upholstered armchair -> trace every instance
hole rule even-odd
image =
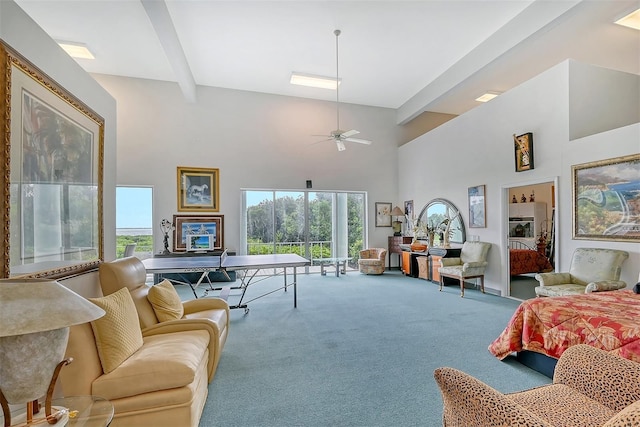
[[[537,296],[557,296],[623,289],[628,285],[619,279],[623,262],[629,257],[628,252],[619,250],[596,248],[579,248],[574,251],[569,272],[555,273],[539,273],[534,277],[541,283],[535,290]]]
[[[358,262],[360,272],[364,274],[371,274],[378,275],[384,273],[385,269],[385,259],[387,252],[387,250],[383,248],[371,248],[360,251],[360,254]]]
[[[438,270],[440,274],[440,291],[442,291],[444,277],[454,278],[459,280],[461,289],[461,297],[464,297],[464,280],[469,279],[480,278],[481,290],[484,294],[484,272],[488,264],[486,260],[491,244],[486,242],[474,242],[468,241],[463,244],[461,251],[460,257],[441,258],[441,266]]]
[[[619,427],[640,425],[640,364],[585,344],[569,347],[561,356],[556,366],[552,384],[510,394],[503,394],[468,374],[452,368],[439,368],[434,371],[434,376],[442,394],[444,406],[443,425],[453,427],[516,426],[524,427],[585,426]]]

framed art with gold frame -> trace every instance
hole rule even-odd
[[[175,227],[174,231],[173,248],[174,252],[186,251],[186,236],[190,234],[210,234],[214,235],[214,249],[224,249],[224,219],[223,215],[213,215],[193,216],[173,215],[173,223]]]
[[[104,119],[4,43],[0,43],[0,97],[1,101],[0,123],[3,145],[0,156],[3,171],[0,175],[0,209],[3,226],[3,246],[0,252],[0,277],[29,277],[56,278],[89,270],[95,268],[103,258],[103,167]]]
[[[640,154],[630,155],[581,164],[572,166],[573,224],[573,239],[619,241],[640,242],[640,194],[637,190],[640,185]]]
[[[513,134],[514,144],[515,166],[515,172],[520,172],[534,169],[533,134],[530,132],[517,136]]]
[[[206,168],[184,167],[179,166],[177,169],[177,180],[178,212],[192,211],[209,212],[219,212],[219,169],[215,168]]]

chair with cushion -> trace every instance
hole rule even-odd
[[[453,427],[518,426],[522,427],[587,426],[619,427],[640,425],[640,364],[585,344],[569,347],[561,356],[556,366],[552,384],[510,394],[503,394],[477,379],[456,369],[444,367],[435,370],[434,376],[442,394],[444,406],[443,415],[443,425]]]
[[[143,336],[147,336],[189,330],[207,330],[211,336],[209,344],[209,357],[208,372],[209,382],[213,379],[228,333],[229,323],[229,308],[227,302],[219,298],[207,298],[197,299],[181,302],[172,284],[167,280],[151,287],[146,284],[146,270],[143,263],[137,257],[129,257],[102,263],[99,268],[100,285],[105,296],[109,295],[125,287],[129,290],[135,304]]]
[[[449,277],[459,280],[461,289],[461,297],[464,297],[464,280],[469,279],[480,278],[481,290],[484,294],[484,275],[487,264],[486,260],[491,244],[486,242],[468,241],[464,243],[459,257],[441,258],[441,266],[438,270],[440,274],[440,290],[442,292],[444,277]]]
[[[579,248],[574,251],[569,272],[557,273],[539,273],[535,277],[541,284],[535,288],[536,296],[557,296],[588,293],[592,292],[616,290],[625,288],[627,284],[619,279],[623,262],[629,257],[628,252],[620,250],[596,248]]]
[[[371,274],[376,275],[383,274],[385,270],[385,259],[387,252],[387,250],[383,248],[371,248],[360,251],[360,254],[358,262],[360,272],[364,274]]]

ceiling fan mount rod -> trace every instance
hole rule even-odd
[[[333,31],[336,37],[336,103],[337,125],[337,129],[340,130],[339,111],[339,67],[338,44],[338,38],[341,33],[341,30],[337,29]]]

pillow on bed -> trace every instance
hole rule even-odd
[[[89,300],[103,309],[106,313],[103,317],[91,322],[102,367],[105,374],[114,370],[133,354],[143,346],[143,340],[140,325],[136,308],[128,288],[124,287],[118,291],[102,298],[89,298]]]
[[[152,305],[157,318],[161,322],[177,320],[183,317],[184,311],[183,305],[181,300],[173,285],[170,281],[165,279],[162,282],[151,287],[148,293],[147,298]]]

